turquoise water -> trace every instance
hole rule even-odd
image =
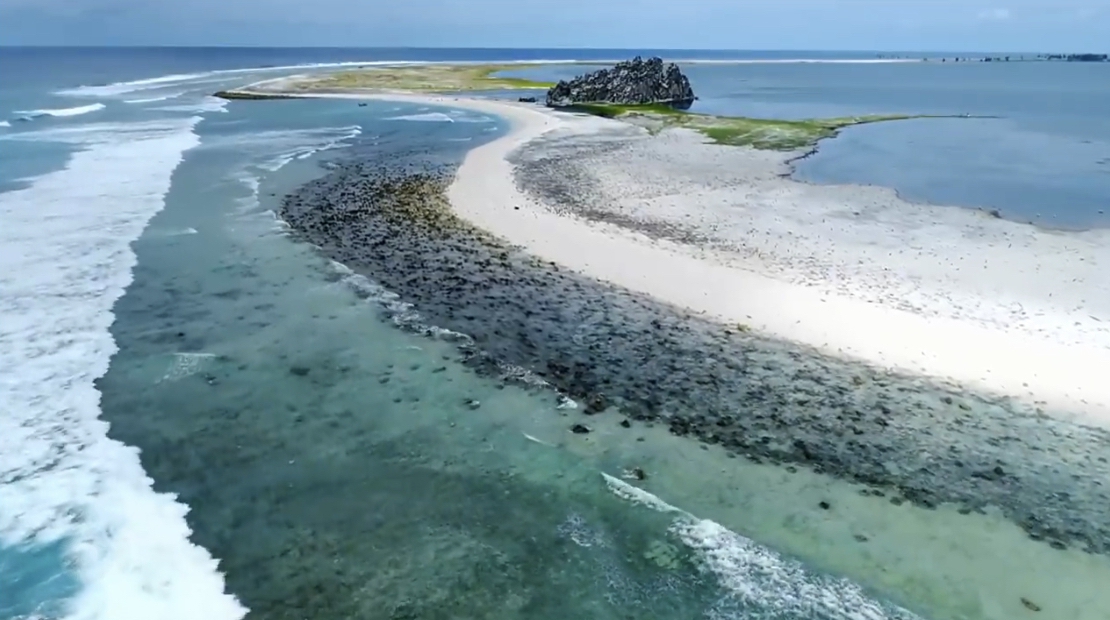
[[[0,618],[241,618],[420,618],[869,618],[1108,618],[1110,563],[1102,556],[1050,548],[994,512],[965,515],[946,505],[931,511],[865,493],[862,487],[802,469],[756,464],[645,424],[623,428],[620,416],[592,416],[588,436],[568,432],[583,415],[552,392],[526,390],[475,374],[461,362],[453,333],[419,336],[393,324],[400,299],[299,242],[273,214],[280,197],[345,158],[420,152],[448,162],[505,131],[502,121],[470,112],[381,102],[222,102],[205,97],[210,90],[278,72],[212,74],[203,65],[177,66],[159,55],[141,73],[39,84],[42,100],[22,89],[9,112],[104,107],[67,115],[42,115],[0,130],[0,326]],[[153,82],[137,80],[170,73],[189,74]]]

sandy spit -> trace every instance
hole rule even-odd
[[[592,170],[603,191],[597,198],[640,208],[642,217],[661,219],[680,212],[685,223],[713,232],[722,243],[693,245],[652,237],[628,228],[577,216],[520,187],[513,159],[529,147],[552,140],[573,160],[574,141],[607,134],[629,136],[628,126],[616,121],[558,113],[531,105],[464,97],[351,91],[297,95],[329,98],[380,99],[463,108],[502,117],[512,125],[508,134],[469,152],[447,193],[458,215],[540,257],[588,275],[682,306],[727,324],[741,324],[765,334],[885,368],[912,373],[1041,405],[1049,414],[1110,428],[1110,286],[1099,290],[1097,273],[1105,273],[1110,241],[1104,233],[1062,233],[994,219],[972,211],[906,203],[888,189],[854,186],[816,187],[782,177],[789,155],[706,145],[695,135],[673,130],[641,142],[664,141],[670,161],[656,161],[654,192],[635,185],[637,178],[610,162]],[[295,81],[296,77],[256,85],[258,92],[279,93]],[[673,183],[657,174],[684,163],[684,179]],[[830,226],[829,216],[868,213],[865,222],[842,216]]]
[[[810,254],[780,252],[774,265],[765,260],[746,260],[731,251],[689,247],[555,212],[518,188],[510,155],[525,144],[570,123],[582,134],[604,129],[601,119],[568,120],[534,108],[485,101],[451,103],[507,117],[515,127],[509,135],[469,152],[448,194],[459,215],[545,258],[581,272],[704,313],[725,323],[740,323],[771,335],[900,371],[906,371],[1043,404],[1054,413],[1110,427],[1110,343],[1102,317],[1110,321],[1110,304],[1098,286],[1099,259],[1105,254],[1102,236],[1050,232],[953,209],[928,209],[935,217],[977,218],[978,229],[992,229],[981,243],[968,241],[960,222],[936,225],[931,238],[914,228],[851,226],[844,238],[870,232],[900,235],[829,248],[814,246]],[[726,202],[674,186],[667,199],[670,212],[695,213],[698,201],[717,202],[723,210],[745,203],[771,213],[780,203],[793,202],[791,229],[771,230],[787,249],[804,247],[793,239],[829,227],[830,196],[844,201],[834,208],[851,213],[854,207],[875,211],[877,192],[894,208],[920,212],[923,207],[899,201],[893,193],[871,188],[817,188],[774,175],[764,180],[772,192],[798,193],[790,199],[755,204],[762,198],[736,188]],[[835,285],[815,279],[812,263],[830,255],[843,263],[856,262],[871,268],[838,277]],[[958,280],[956,255],[965,252],[964,244],[974,248],[990,268],[969,261]],[[746,151],[754,173],[767,170],[767,160],[783,155]],[[686,159],[692,141],[675,140],[670,146],[675,163]],[[1024,274],[1009,290],[998,290],[997,278],[1008,272]],[[790,272],[780,266],[783,258],[810,266]],[[920,249],[909,258],[896,252],[912,244]],[[692,144],[696,148],[742,152],[746,150]],[[1035,316],[1011,318],[1018,307]],[[744,168],[728,167],[729,175],[744,176]],[[752,237],[765,236],[766,230],[747,231]],[[874,244],[895,250],[875,253]],[[914,268],[928,265],[924,278]]]

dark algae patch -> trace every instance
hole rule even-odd
[[[487,374],[513,380],[524,369],[583,405],[582,415],[622,415],[640,422],[666,425],[672,433],[714,444],[753,461],[805,467],[867,485],[898,503],[908,501],[928,509],[949,502],[970,513],[995,506],[1034,538],[1059,547],[1077,547],[1095,553],[1110,552],[1110,497],[1103,485],[1109,470],[1110,440],[1105,432],[1034,414],[1021,405],[875,369],[710,321],[641,295],[572,273],[506,245],[454,217],[443,194],[452,171],[409,173],[415,166],[375,159],[346,163],[286,198],[281,215],[300,235],[337,260],[399,295],[428,324],[466,335],[460,346],[469,365]],[[590,402],[604,402],[603,411],[586,411]]]

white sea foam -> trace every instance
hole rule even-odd
[[[164,106],[155,108],[160,111],[169,111],[173,112],[196,113],[227,112],[226,108],[228,101],[217,97],[209,96],[198,101],[177,105]]]
[[[0,121],[0,127],[9,127],[11,126],[9,121]]]
[[[359,126],[297,130],[262,131],[219,138],[205,144],[205,148],[225,149],[258,154],[248,165],[232,173],[232,179],[240,183],[249,190],[249,194],[239,200],[239,213],[254,213],[259,205],[258,195],[262,176],[281,169],[292,161],[304,159],[321,152],[346,146],[346,142],[358,136],[363,132]]]
[[[282,168],[291,161],[305,159],[321,152],[345,146],[346,142],[362,134],[361,127],[357,126],[344,127],[304,131],[295,133],[296,138],[303,140],[299,146],[283,153],[260,167],[272,172]]]
[[[362,131],[360,126],[353,125],[340,127],[260,131],[219,137],[205,142],[204,149],[227,149],[239,152],[245,151],[262,155],[264,159],[255,161],[259,167],[270,172],[275,171],[295,159],[303,159],[321,151],[341,147],[346,142],[360,135]]]
[[[389,117],[382,119],[389,121],[434,122],[442,122],[453,123],[457,122],[468,123],[490,123],[494,120],[485,116],[477,116],[459,112],[452,111],[447,113],[441,112],[424,112],[412,114]]]
[[[131,104],[139,104],[152,103],[170,100],[185,94],[184,92],[174,92],[169,94],[125,100],[124,103]]]
[[[71,620],[239,620],[246,611],[225,589],[216,561],[202,548],[191,543],[185,517],[187,510],[173,495],[155,493],[134,449],[107,437],[107,424],[99,419],[99,398],[93,381],[105,373],[116,346],[109,331],[113,305],[130,282],[135,259],[129,245],[162,207],[172,174],[186,152],[200,141],[192,129],[200,118],[194,117],[125,126],[93,125],[84,128],[31,134],[83,144],[63,169],[36,178],[29,187],[0,195],[0,390],[0,544],[62,542],[84,587],[70,604]]]
[[[59,95],[89,97],[112,97],[139,91],[161,88],[173,84],[184,83],[206,77],[212,73],[194,73],[190,74],[174,74],[156,77],[115,83],[104,85],[91,85],[57,91]]]
[[[165,372],[158,382],[172,382],[192,376],[202,371],[216,356],[211,353],[182,352],[174,354]]]
[[[149,228],[145,231],[144,238],[169,238],[192,235],[198,233],[197,229],[190,227],[185,228],[181,228],[159,229]]]
[[[458,65],[475,64],[488,64],[483,61],[345,61],[341,62],[310,63],[265,67],[231,69],[196,73],[176,74],[98,85],[88,85],[60,90],[56,94],[75,97],[117,98],[133,93],[169,87],[194,86],[199,84],[220,82],[232,77],[250,74],[269,74],[304,70],[327,69],[336,69],[350,67],[416,66],[446,64]],[[524,61],[510,61],[498,63],[507,65],[518,64],[569,64],[577,61],[549,59],[539,59]],[[611,64],[618,61],[590,61],[590,64]]]
[[[107,107],[102,103],[95,103],[87,105],[68,108],[50,109],[44,109],[25,111],[16,111],[15,114],[24,119],[32,119],[44,117],[70,117],[82,115],[101,110]]]
[[[56,91],[60,95],[79,97],[117,97],[138,92],[175,86],[215,82],[221,80],[216,78],[253,73],[267,73],[305,69],[339,68],[350,66],[375,66],[421,64],[427,63],[375,61],[351,62],[317,63],[251,68],[244,68],[181,74],[173,74],[149,78],[117,82],[103,85],[87,85]]]
[[[881,603],[869,597],[860,586],[846,579],[827,576],[808,571],[799,561],[785,558],[773,551],[710,520],[701,519],[667,503],[658,497],[617,478],[603,473],[604,480],[614,494],[629,501],[676,517],[669,531],[697,553],[702,566],[713,574],[728,594],[715,606],[713,617],[724,619],[759,617],[776,618],[802,618],[817,617],[832,620],[916,620],[916,615],[895,606]],[[756,607],[764,615],[752,616],[752,607]]]
[[[392,117],[388,117],[382,120],[397,121],[430,122],[455,122],[455,119],[445,113],[437,112],[428,112],[406,115],[401,115]]]

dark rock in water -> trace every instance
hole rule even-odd
[[[561,81],[548,91],[546,102],[549,107],[565,107],[583,103],[608,103],[628,105],[665,104],[681,108],[689,107],[696,98],[688,79],[675,64],[665,64],[661,58],[655,57],[646,60],[638,56],[632,60],[619,63],[610,69],[604,69],[583,75],[568,81]]]
[[[517,100],[522,103],[535,103],[537,102],[537,98],[535,97],[521,97]]]
[[[590,428],[582,424],[576,424],[571,427],[571,432],[578,434],[586,434],[592,431]]]
[[[212,96],[228,100],[258,100],[283,99],[296,98],[291,95],[272,93],[266,93],[249,91],[227,90],[223,90],[212,93]]]
[[[294,366],[290,368],[290,372],[295,375],[300,376],[305,376],[309,373],[310,369],[306,367],[302,366]]]
[[[604,410],[608,408],[608,402],[604,395],[600,394],[597,394],[590,398],[586,406],[585,411],[586,414],[591,415],[603,412]]]

